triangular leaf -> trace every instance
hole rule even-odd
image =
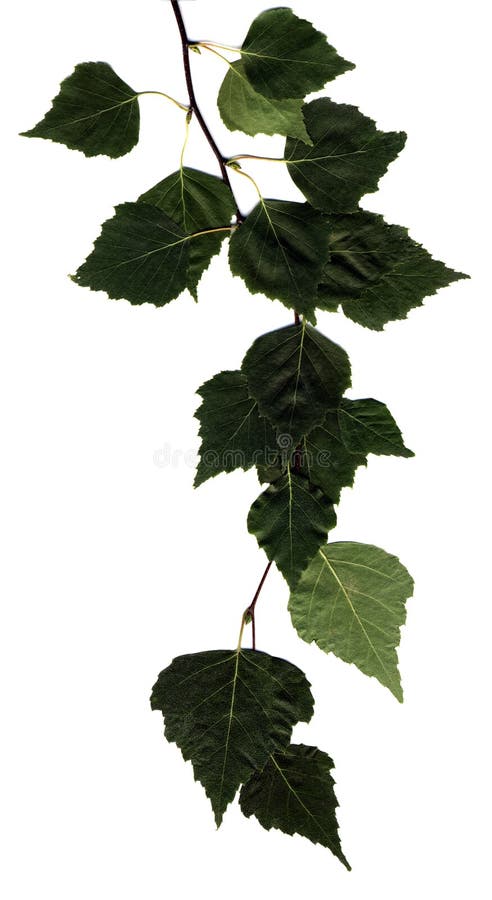
[[[329,756],[315,747],[291,744],[286,750],[272,755],[264,769],[254,774],[242,788],[239,799],[242,812],[248,817],[254,815],[265,829],[276,828],[289,835],[298,834],[327,848],[350,870],[350,866],[343,853],[340,842],[336,812],[338,804],[334,789],[335,783],[331,774],[334,764]]]
[[[405,447],[400,430],[390,412],[384,403],[373,399],[351,400],[345,397],[341,402],[338,412],[340,431],[344,444],[351,452],[356,453],[411,457],[415,454]]]
[[[139,138],[140,116],[137,93],[120,79],[109,64],[102,62],[90,62],[77,65],[73,73],[61,83],[59,94],[54,98],[52,107],[36,126],[22,136],[43,138],[64,144],[71,149],[80,150],[88,157],[103,155],[116,158],[128,153],[137,143]]]
[[[267,488],[252,505],[248,518],[248,531],[254,535],[270,560],[274,561],[291,588],[295,585],[304,569],[317,552],[320,546],[326,542],[328,532],[336,526],[336,516],[333,505],[320,489],[311,485],[307,479],[293,472],[289,468],[286,474]]]
[[[114,217],[103,224],[101,234],[96,240],[92,252],[73,278],[79,285],[105,291],[111,299],[127,299],[133,304],[152,303],[160,307],[178,296],[188,285],[189,244],[202,241],[202,237],[185,235],[183,229],[157,208],[144,203],[122,203],[116,208]]]
[[[215,376],[196,391],[204,400],[195,415],[200,421],[200,436],[202,440],[200,451],[201,458],[198,467],[195,482],[196,487],[220,472],[231,472],[237,468],[249,469],[254,465],[267,465],[270,459],[275,460],[278,450],[275,431],[268,421],[259,416],[257,402],[249,396],[247,378],[239,371],[226,371]]]
[[[329,409],[337,406],[346,388],[350,386],[350,363],[345,351],[308,324],[302,323],[285,327],[259,337],[249,350],[243,362],[242,370],[247,377],[250,393],[257,400],[260,413],[271,421],[281,432],[282,448],[286,448],[286,437],[290,436],[293,450],[301,437],[323,421]]]
[[[190,234],[229,225],[235,210],[235,202],[230,188],[219,178],[192,168],[183,167],[141,195],[138,201],[152,205],[161,210],[180,226],[186,234]],[[198,283],[214,255],[218,254],[227,231],[203,235],[200,240],[190,242],[188,277],[187,287],[196,300]]]
[[[304,108],[304,120],[314,146],[309,146],[292,138],[286,140],[285,157],[291,177],[313,206],[330,213],[345,213],[355,211],[362,196],[377,189],[379,180],[404,146],[406,138],[404,133],[378,131],[374,122],[362,114],[356,107],[335,103],[326,97],[308,103]]]
[[[246,74],[255,90],[268,97],[281,98],[300,98],[320,89],[329,81],[348,70],[354,68],[353,64],[341,58],[327,42],[326,37],[307,21],[299,18],[289,8],[280,7],[263,11],[253,22],[241,49]]]
[[[301,463],[301,472],[307,475],[312,483],[318,486],[331,501],[335,503],[339,502],[341,489],[347,486],[352,486],[357,468],[366,464],[366,452],[346,447],[343,441],[336,411],[331,411],[327,415],[323,423],[315,428],[305,437],[300,455]]]
[[[160,674],[152,694],[151,703],[153,710],[161,710],[165,718],[165,734],[168,741],[178,744],[185,760],[191,760],[196,778],[203,786],[211,802],[217,824],[221,823],[223,814],[239,788],[250,776],[254,770],[263,768],[271,753],[288,745],[293,727],[299,721],[310,721],[313,709],[313,698],[305,675],[296,667],[286,661],[261,652],[237,649],[208,651],[178,657]]]
[[[376,678],[393,693],[399,701],[403,700],[396,649],[400,640],[400,626],[404,624],[406,616],[405,601],[413,593],[413,579],[397,558],[374,546],[350,542],[338,542],[323,547],[309,565],[291,595],[289,605],[293,623],[301,638],[309,642],[314,641],[325,652],[331,652],[346,662],[355,664],[365,674]]]
[[[324,270],[318,296],[318,308],[333,310],[341,303],[345,314],[358,323],[375,330],[381,330],[388,321],[406,318],[410,309],[421,305],[425,297],[435,293],[438,289],[467,276],[449,269],[441,262],[433,259],[427,251],[409,237],[406,228],[387,224],[381,216],[360,210],[351,215],[331,216],[328,225],[330,259]]]
[[[242,278],[251,293],[262,293],[273,299],[279,299],[287,306],[309,317],[313,316],[323,268],[328,258],[325,218],[308,204],[274,200],[262,200],[252,211],[244,222],[231,237],[229,256],[231,271]]]
[[[311,142],[305,126],[302,110],[304,104],[302,99],[287,99],[279,100],[265,96],[255,91],[245,74],[244,62],[240,60],[231,64],[222,84],[218,96],[218,106],[223,122],[230,131],[240,131],[251,136],[261,133],[267,135],[291,135],[309,144]]]

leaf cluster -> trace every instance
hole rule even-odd
[[[117,205],[114,216],[103,224],[90,255],[72,277],[77,284],[130,303],[163,306],[187,291],[197,300],[200,279],[227,239],[231,274],[242,279],[249,292],[277,300],[294,313],[294,323],[258,337],[237,370],[220,372],[199,388],[200,458],[195,481],[197,487],[218,474],[255,468],[263,488],[248,514],[248,529],[284,577],[290,590],[289,611],[299,636],[377,679],[401,701],[402,693],[396,650],[405,618],[405,602],[413,590],[412,578],[396,557],[370,544],[326,541],[336,522],[336,505],[370,455],[412,456],[390,411],[379,399],[350,397],[351,369],[347,353],[316,329],[316,313],[342,311],[351,320],[374,331],[402,318],[441,288],[464,276],[435,259],[402,228],[361,207],[364,196],[377,190],[379,182],[405,145],[405,133],[383,131],[356,107],[321,97],[306,99],[352,67],[313,25],[282,6],[257,15],[240,48],[188,40],[178,3],[171,0],[182,38],[190,105],[173,101],[185,115],[185,141],[178,169],[137,197]],[[217,824],[238,791],[241,810],[269,829],[273,827],[326,846],[348,867],[338,836],[332,759],[318,748],[290,743],[294,725],[311,718],[314,704],[307,679],[293,664],[240,644],[250,610],[246,611],[237,650],[214,650],[177,657],[160,675],[152,694],[152,707],[164,713],[166,738],[178,745],[210,799]],[[139,140],[141,96],[162,91],[135,91],[105,62],[82,62],[62,83],[49,111],[25,136],[52,140],[91,157],[103,154],[115,159],[131,151]],[[228,67],[216,101],[223,122],[232,132],[285,136],[283,163],[305,201],[294,202],[262,196],[247,215],[240,213],[230,184],[249,156],[222,157],[195,102],[188,51],[218,55]],[[220,164],[220,177],[185,166],[184,157],[192,117],[197,118]]]

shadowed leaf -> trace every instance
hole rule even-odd
[[[340,842],[336,812],[338,804],[334,789],[334,781],[331,774],[334,764],[329,756],[315,747],[291,744],[286,750],[272,755],[262,771],[254,774],[241,790],[240,797],[241,811],[248,817],[254,815],[265,829],[276,828],[289,835],[298,834],[331,850],[349,871],[350,867],[343,853]]]
[[[299,721],[309,721],[313,711],[313,700],[309,685],[303,673],[289,662],[258,651],[240,650],[215,650],[177,657],[160,675],[152,693],[151,704],[153,709],[162,711],[165,721],[165,737],[179,746],[185,760],[191,760],[196,778],[203,786],[211,802],[217,825],[221,823],[223,814],[239,788],[250,776],[254,770],[263,768],[271,753],[288,745],[293,727]]]

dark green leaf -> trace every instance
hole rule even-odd
[[[132,304],[152,303],[160,307],[178,296],[188,285],[189,244],[202,241],[202,237],[185,235],[183,229],[157,208],[143,203],[123,203],[116,208],[115,216],[103,224],[101,234],[95,242],[93,251],[72,279],[82,286],[87,286],[94,290],[104,290],[112,299],[128,299]]]
[[[356,470],[359,466],[366,465],[366,452],[355,449],[347,448],[342,440],[341,432],[336,411],[330,411],[320,426],[314,428],[304,440],[301,456],[301,472],[307,476],[311,482],[321,488],[325,495],[335,503],[339,502],[341,489],[346,486],[352,486]]]
[[[339,56],[327,42],[326,37],[305,20],[299,18],[288,8],[280,7],[263,11],[253,22],[241,49],[246,75],[256,91],[268,97],[281,98],[303,98],[308,94],[321,89],[326,83],[354,66]]]
[[[345,446],[354,453],[385,455],[393,455],[407,457],[411,457],[415,454],[404,445],[401,433],[393,417],[385,404],[373,399],[353,400],[344,398],[341,402],[338,412],[340,431]]]
[[[379,180],[404,146],[406,138],[405,133],[379,132],[374,122],[362,114],[356,107],[335,103],[326,97],[307,104],[304,108],[304,120],[314,146],[309,146],[293,138],[287,138],[285,157],[291,177],[313,206],[330,213],[345,213],[355,211],[362,196],[377,189]]]
[[[331,850],[349,871],[350,867],[343,853],[340,842],[336,812],[338,804],[334,789],[335,783],[331,774],[334,764],[329,756],[315,747],[291,744],[286,750],[272,755],[263,770],[254,774],[246,785],[241,788],[240,803],[242,811],[247,818],[254,815],[265,829],[276,828],[289,835],[298,834]]]
[[[314,641],[325,652],[331,652],[346,662],[355,664],[363,673],[376,678],[393,693],[399,701],[403,700],[396,649],[400,640],[400,626],[404,624],[406,616],[405,601],[413,593],[413,579],[397,558],[374,546],[349,542],[329,544],[321,549],[308,566],[291,595],[289,605],[293,623],[301,638],[308,642]]]
[[[409,237],[407,229],[394,225],[388,225],[381,216],[361,210],[351,215],[331,216],[328,225],[330,260],[325,267],[319,292],[318,306],[322,309],[335,309],[341,303],[346,315],[362,325],[380,331],[388,321],[405,318],[411,309],[422,304],[424,298],[454,281],[468,276],[453,271],[440,262],[433,259],[427,251]]]
[[[279,299],[286,305],[309,317],[313,316],[323,268],[328,258],[325,217],[307,204],[263,199],[251,212],[244,223],[233,234],[230,243],[229,261],[233,274],[242,277],[251,293],[262,293],[273,299]]]
[[[287,99],[279,100],[265,96],[255,91],[245,74],[243,61],[239,60],[231,64],[219,91],[218,105],[222,120],[230,131],[239,131],[252,136],[262,133],[266,135],[291,135],[309,144],[310,139],[305,127],[302,110],[303,106],[303,99]]]
[[[247,378],[250,392],[258,402],[260,414],[269,419],[279,429],[283,441],[290,435],[293,450],[301,437],[324,420],[328,410],[337,406],[346,388],[350,386],[350,363],[345,351],[312,327],[303,323],[285,327],[264,335],[256,340],[246,355],[242,368]]]
[[[326,542],[328,531],[336,526],[336,517],[333,505],[320,489],[311,485],[307,479],[292,472],[289,467],[286,474],[267,488],[252,505],[248,519],[248,530],[254,534],[270,560],[274,561],[292,589],[310,560],[314,557],[320,546]]]
[[[286,464],[284,464],[279,453],[277,462],[270,465],[257,465],[257,473],[260,484],[271,483],[278,480],[286,472]],[[289,448],[290,446],[290,439],[289,441]]]
[[[192,168],[183,167],[140,196],[139,201],[155,206],[163,212],[189,235],[198,232],[229,225],[235,210],[235,202],[230,188],[219,178]],[[200,240],[192,241],[189,248],[188,289],[197,300],[197,286],[204,272],[208,267],[213,256],[218,254],[228,232],[224,231],[201,236]]]
[[[245,650],[216,650],[177,657],[160,675],[152,693],[151,702],[153,710],[161,710],[165,718],[165,734],[168,740],[178,745],[185,760],[191,760],[196,778],[203,786],[211,802],[217,824],[221,823],[224,811],[233,799],[240,785],[246,781],[255,770],[263,768],[271,753],[288,745],[294,723],[310,720],[313,710],[313,701],[309,684],[301,671],[290,663],[262,652]]]
[[[60,91],[53,101],[52,107],[41,121],[31,130],[24,132],[22,136],[43,138],[64,144],[71,149],[80,150],[88,157],[103,154],[115,159],[127,153],[138,143],[140,120],[138,94],[123,81],[106,62],[90,62],[77,65],[74,72],[61,83]]]
[[[195,482],[196,487],[220,472],[230,472],[237,468],[249,469],[254,465],[267,465],[270,459],[275,460],[278,453],[275,431],[266,419],[259,417],[257,402],[249,396],[246,377],[239,371],[226,371],[215,376],[204,384],[197,392],[204,400],[195,415],[201,423],[199,433],[202,440],[200,451],[201,458],[198,467]]]

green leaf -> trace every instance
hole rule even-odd
[[[286,750],[272,755],[263,770],[254,774],[248,782],[242,787],[239,800],[242,812],[248,817],[254,815],[265,829],[276,828],[289,835],[298,834],[327,848],[350,870],[350,866],[343,853],[340,842],[336,812],[338,804],[334,789],[335,783],[331,774],[334,764],[329,756],[315,747],[291,744]]]
[[[195,487],[221,472],[231,472],[237,468],[249,469],[254,465],[267,465],[270,459],[275,460],[278,453],[275,431],[266,419],[259,417],[257,402],[249,396],[247,378],[239,371],[226,371],[215,376],[196,391],[204,400],[195,415],[200,421],[200,436],[202,440],[200,451],[200,460],[195,481]]]
[[[192,168],[183,167],[147,191],[139,197],[139,202],[144,202],[161,210],[188,235],[198,232],[229,225],[235,210],[235,201],[230,188],[219,178]],[[219,253],[224,239],[227,235],[226,231],[201,236],[200,241],[191,241],[189,250],[188,289],[197,300],[197,286],[204,272],[208,267],[213,256]]]
[[[413,579],[396,557],[375,546],[350,542],[331,543],[321,549],[305,571],[290,597],[289,608],[293,623],[301,638],[308,642],[315,642],[325,652],[331,652],[346,662],[355,664],[366,675],[375,677],[394,694],[399,701],[403,700],[396,649],[400,639],[400,626],[404,624],[406,616],[405,601],[413,593]]]
[[[356,453],[413,457],[414,453],[404,445],[401,433],[393,417],[385,404],[373,399],[351,400],[345,397],[341,402],[338,412],[340,431],[344,443],[348,450]]]
[[[240,785],[248,779],[254,770],[263,768],[271,753],[288,745],[294,724],[300,721],[309,721],[313,711],[313,700],[308,681],[299,669],[286,661],[262,652],[237,649],[208,651],[178,657],[160,674],[152,693],[151,702],[153,710],[161,710],[165,718],[165,737],[179,746],[185,760],[191,760],[196,778],[203,786],[211,802],[218,827],[228,805],[233,799]]]
[[[245,75],[244,63],[240,60],[231,64],[219,91],[218,106],[222,120],[229,131],[240,131],[251,136],[261,133],[267,135],[291,135],[309,144],[310,139],[306,129],[302,113],[303,99],[287,99],[279,100],[265,96],[255,91]]]
[[[260,413],[278,427],[282,437],[291,436],[291,445],[293,450],[301,437],[324,420],[328,410],[337,406],[344,392],[350,385],[350,363],[345,351],[311,326],[302,323],[298,325],[290,325],[259,337],[249,350],[243,362],[242,370],[247,377],[250,393],[257,400]]]
[[[320,546],[326,542],[328,533],[336,524],[336,517],[333,505],[320,489],[311,485],[307,479],[293,472],[288,468],[287,473],[267,488],[252,505],[248,518],[248,531],[256,537],[260,547],[264,550],[270,560],[274,561],[292,589],[310,560],[314,557]]]
[[[231,237],[229,256],[231,271],[242,278],[251,293],[261,293],[273,299],[279,299],[287,306],[309,317],[313,316],[323,269],[328,257],[325,219],[320,213],[307,204],[273,200],[261,200]]]
[[[31,130],[24,132],[22,136],[43,138],[64,144],[71,149],[80,150],[88,157],[104,154],[115,159],[129,152],[137,143],[139,138],[140,116],[138,94],[123,81],[106,62],[89,62],[77,65],[73,73],[61,83],[59,94],[54,98],[52,107],[41,121]]]
[[[367,464],[366,453],[369,451],[347,448],[342,438],[337,412],[330,411],[321,425],[316,427],[304,439],[301,456],[301,472],[306,475],[313,484],[317,485],[332,502],[337,503],[340,498],[341,488],[348,486],[352,486],[357,468]]]
[[[188,285],[189,242],[201,239],[188,237],[181,228],[158,209],[143,203],[125,203],[116,207],[115,216],[103,224],[101,233],[95,242],[92,252],[73,277],[74,282],[95,290],[104,290],[112,299],[125,299],[136,305],[147,302],[162,306],[178,296]]]
[[[354,66],[339,56],[327,42],[326,37],[307,21],[299,18],[289,8],[279,7],[262,12],[253,22],[241,49],[246,75],[256,91],[267,97],[282,98],[303,98],[308,94],[321,89],[326,83]]]
[[[291,177],[313,206],[329,213],[345,213],[355,211],[362,196],[377,190],[379,180],[403,148],[406,138],[405,133],[379,132],[374,122],[362,114],[356,107],[335,103],[326,97],[308,103],[304,108],[304,120],[314,146],[309,146],[293,138],[286,139],[285,157]]]
[[[438,289],[467,276],[449,269],[441,262],[433,259],[427,251],[409,237],[407,228],[387,224],[381,216],[360,210],[352,215],[331,216],[328,225],[330,259],[324,270],[318,296],[318,306],[322,309],[336,309],[340,303],[347,316],[365,327],[380,331],[388,321],[406,318],[411,309],[421,305],[425,297],[435,293]]]

